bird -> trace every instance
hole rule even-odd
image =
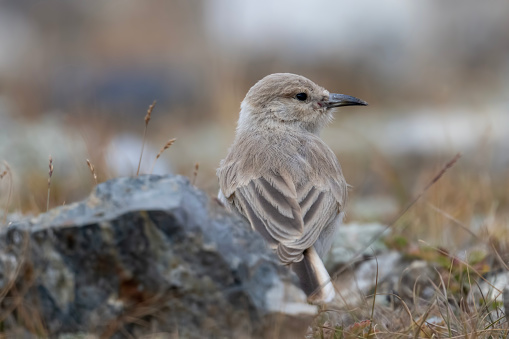
[[[348,95],[331,93],[303,76],[289,73],[276,73],[265,76],[250,88],[242,102],[234,140],[226,156],[220,163],[217,173],[219,184],[218,199],[230,210],[248,221],[253,229],[262,235],[268,245],[276,254],[282,264],[287,265],[295,272],[310,304],[322,304],[331,302],[335,296],[335,290],[322,259],[329,250],[337,230],[343,221],[348,187],[338,160],[334,153],[319,136],[320,131],[333,120],[333,114],[337,107],[359,105],[366,106],[367,102]]]

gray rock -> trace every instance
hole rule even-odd
[[[340,274],[335,282],[342,303],[346,305],[355,305],[361,303],[367,294],[372,294],[378,277],[378,282],[379,286],[378,293],[382,290],[385,292],[390,292],[395,283],[394,279],[399,279],[402,269],[402,255],[395,251],[392,251],[375,256],[376,258],[367,259],[356,266],[346,270]]]
[[[368,257],[386,252],[387,248],[383,242],[383,238],[391,233],[391,229],[384,225],[377,223],[368,223],[362,224],[354,223],[350,223],[342,226],[337,230],[337,234],[332,244],[331,249],[325,259],[325,264],[329,271],[335,271],[338,265],[349,264],[359,255]]]
[[[30,220],[14,223],[0,230],[0,316],[8,314],[3,326],[6,331],[20,326],[21,309],[10,296],[23,292],[23,305],[29,305],[35,322],[39,317],[43,326],[21,322],[35,335],[57,336],[88,333],[108,337],[138,336],[150,333],[166,333],[185,338],[199,338],[302,337],[317,311],[315,307],[308,304],[295,276],[281,265],[258,234],[252,231],[246,222],[230,214],[219,204],[189,184],[188,179],[178,176],[147,176],[120,178],[100,184],[86,201],[57,208]]]
[[[491,272],[485,275],[485,280],[479,281],[479,290],[473,290],[477,298],[482,298],[486,300],[486,302],[492,301],[498,298],[499,302],[504,297],[504,307],[507,302],[505,301],[509,296],[505,290],[509,285],[509,272],[504,271],[500,272]]]

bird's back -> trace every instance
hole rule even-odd
[[[221,163],[218,173],[220,180],[220,192],[228,201],[231,207],[241,213],[266,239],[274,247],[278,249],[278,255],[283,262],[291,262],[298,259],[302,252],[313,245],[327,226],[334,220],[342,210],[346,199],[347,185],[343,177],[340,166],[332,150],[317,136],[310,133],[292,133],[287,131],[279,133],[272,131],[265,134],[245,133],[237,137],[227,156]],[[251,156],[239,156],[240,151]]]

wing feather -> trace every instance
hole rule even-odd
[[[260,195],[283,215],[289,218],[294,218],[298,213],[300,217],[300,206],[293,197],[286,194],[282,191],[279,190],[263,177],[262,177],[253,181]]]
[[[238,187],[234,196],[240,198],[246,205],[249,201],[249,207],[252,211],[250,219],[258,218],[265,226],[265,232],[272,238],[279,242],[287,242],[296,240],[301,238],[304,228],[303,219],[300,213],[300,208],[295,199],[287,196],[273,186],[266,180],[259,178],[251,181],[245,186]],[[263,190],[258,189],[262,186]],[[270,194],[268,196],[262,193]],[[281,207],[278,208],[279,203]]]

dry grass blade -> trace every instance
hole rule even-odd
[[[53,160],[51,154],[49,157],[49,171],[48,184],[47,201],[47,207],[46,211],[50,210],[49,209],[50,194],[51,180],[53,172]]]
[[[14,314],[18,320],[29,332],[36,333],[41,337],[47,337],[47,331],[44,325],[41,314],[36,306],[27,301],[26,296],[36,281],[36,272],[29,258],[29,247],[30,235],[25,230],[19,233],[22,239],[21,250],[17,256],[18,260],[16,267],[12,275],[7,276],[8,279],[6,285],[0,291],[0,305],[3,301],[7,301],[1,309],[0,316],[0,324],[4,324],[5,319]],[[0,338],[3,338],[2,333],[0,333]]]
[[[503,304],[505,311],[506,322],[509,323],[509,286],[506,286],[503,291]]]
[[[494,241],[490,241],[491,248],[492,248],[495,254],[495,256],[498,261],[501,265],[502,266],[508,271],[509,271],[509,267],[508,266],[504,261],[504,260],[501,256],[497,250],[495,244],[492,242]]]
[[[373,236],[373,238],[367,243],[365,247],[353,255],[354,261],[356,257],[357,258],[378,239],[389,229],[395,225],[397,221],[403,217],[408,211],[428,190],[431,187],[444,175],[446,171],[452,167],[459,159],[462,155],[458,153],[447,163],[445,165],[420,192],[403,210],[392,222],[381,231]],[[334,273],[334,278],[336,277],[344,271],[344,268]]]
[[[138,166],[136,176],[140,175],[139,174],[142,159],[145,143],[146,139],[146,135],[149,121],[150,121],[152,112],[156,104],[156,103],[155,99],[152,104],[149,107],[147,111],[147,113],[144,119],[145,123],[144,133],[143,136],[142,147]]]
[[[173,143],[178,139],[174,138],[169,140],[168,140],[164,146],[162,147],[154,160],[150,173],[152,173],[154,169],[156,162],[165,150],[166,150],[170,147],[171,147]]]
[[[451,318],[453,315],[450,305],[448,302],[448,296],[447,292],[448,290],[446,285],[440,272],[435,268],[434,268],[440,280],[440,284],[442,288],[443,292],[444,303],[446,312],[446,315],[445,322],[447,326],[449,336],[452,336],[451,322]]]
[[[469,291],[472,291],[472,281],[470,275],[470,270],[468,266],[466,267],[467,273],[468,285]],[[479,318],[479,313],[476,306],[476,305],[475,301],[472,306],[474,315],[476,319]]]
[[[141,323],[145,325],[149,325],[141,319],[147,316],[155,316],[160,309],[164,307],[169,298],[174,297],[169,295],[155,295],[153,297],[127,307],[123,314],[120,315],[109,323],[108,324],[103,332],[99,337],[102,338],[110,338],[118,331],[124,331],[123,329],[125,325],[133,323]],[[123,334],[127,336],[132,335],[128,333]]]
[[[411,311],[406,302],[398,295],[394,293],[380,293],[377,295],[384,296],[390,296],[399,300],[399,301],[403,307],[408,316],[411,321],[410,329],[413,326],[415,326],[420,329],[421,327],[422,326],[418,323],[416,321],[413,316]]]
[[[7,222],[7,216],[11,198],[12,194],[13,181],[12,172],[10,168],[10,167],[6,161],[4,161],[5,170],[1,173],[0,174],[0,180],[4,178],[4,177],[8,175],[9,179],[9,188],[7,201],[5,207],[3,219],[3,223],[6,224]]]
[[[376,255],[374,255],[374,257],[376,261],[376,268],[375,285],[374,289],[373,300],[370,318],[370,326],[368,332],[368,336],[372,334],[373,328],[373,322],[375,306],[377,292],[378,284],[379,273],[378,260]]]
[[[427,321],[428,317],[436,303],[435,299],[428,307],[422,316],[415,322],[417,325],[416,329],[414,333],[414,339],[419,337],[420,332],[427,333],[424,327],[425,323],[429,325]]]
[[[465,225],[460,221],[448,213],[434,205],[430,203],[426,203],[430,208],[444,216],[446,218],[453,222],[462,229],[468,233],[473,237],[479,241],[479,237]]]
[[[465,261],[457,257],[454,257],[454,260],[464,265],[470,270],[474,273],[482,280],[487,283],[490,287],[497,291],[500,295],[503,292],[497,288],[484,277],[484,275],[479,272],[471,265]],[[421,240],[418,241],[420,242],[439,253],[449,258],[450,254],[442,249],[435,247],[434,247],[427,243]]]
[[[483,329],[486,330],[491,330],[490,327],[493,327],[498,324],[503,320],[505,319],[505,316],[502,316],[494,320],[490,320],[492,321]]]
[[[196,163],[195,166],[193,174],[192,185],[195,185],[198,173],[199,167],[199,163]]]
[[[98,184],[97,177],[95,170],[95,168],[92,163],[88,160],[90,159],[86,159],[86,160],[88,167],[90,170],[92,174],[94,181],[96,185]]]
[[[490,302],[485,295],[479,283],[476,281],[475,283],[476,285],[480,295],[481,295],[481,299],[483,302],[481,309],[481,312],[485,314],[482,318],[482,321],[486,321],[487,317],[491,323],[493,323],[493,319],[491,315],[490,309]]]

